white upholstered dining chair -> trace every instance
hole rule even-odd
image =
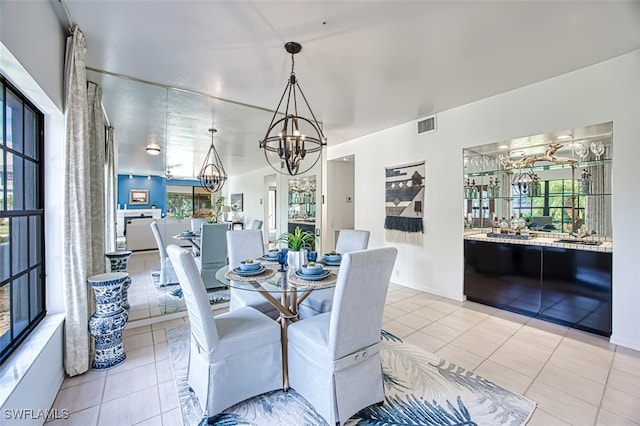
[[[228,224],[210,224],[206,223],[201,225],[200,248],[200,256],[195,257],[195,262],[199,269],[206,289],[212,289],[226,286],[220,282],[215,278],[216,273],[219,269],[227,264],[227,248],[226,235],[228,228]]]
[[[262,229],[263,223],[263,221],[258,219],[254,219],[251,223],[248,229]]]
[[[330,425],[345,423],[350,417],[365,407],[384,401],[383,378],[379,348],[383,311],[390,278],[398,251],[393,246],[346,253],[343,257],[338,275],[332,311],[290,324],[288,331],[288,369],[290,386],[303,396]]]
[[[190,223],[190,230],[195,234],[200,234],[202,225],[208,223],[207,219],[199,218],[191,218]],[[200,256],[200,250],[195,247],[193,247],[192,252],[192,254],[196,257]],[[198,237],[194,240],[197,241],[199,245],[200,243],[200,238]]]
[[[214,317],[204,286],[193,257],[188,251],[175,245],[170,245],[167,250],[169,256],[175,267],[184,295],[191,331],[191,336],[187,382],[197,397],[205,418],[210,417],[241,401],[282,387],[282,363],[280,326],[270,318],[250,307],[241,308]]]
[[[152,222],[150,225],[156,241],[160,258],[160,273],[158,285],[162,287],[169,285],[178,285],[178,279],[171,262],[167,254],[166,248],[156,222]]]
[[[304,319],[322,313],[331,311],[334,295],[334,288],[318,289],[311,294],[299,305],[299,318]],[[348,230],[344,229],[339,231],[335,252],[343,254],[354,251],[367,249],[370,236],[369,230]]]
[[[231,230],[227,231],[227,247],[230,271],[239,266],[241,261],[249,258],[254,259],[258,258],[264,255],[263,235],[261,229],[253,229],[251,230]],[[274,319],[279,317],[279,311],[270,303],[257,291],[246,290],[230,287],[230,297],[229,310],[232,311],[241,307],[250,306],[256,309]],[[281,298],[279,294],[272,294],[277,299]]]

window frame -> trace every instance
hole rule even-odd
[[[0,210],[0,223],[7,219],[8,227],[8,275],[0,275],[0,293],[8,295],[8,330],[0,336],[0,365],[11,355],[46,316],[45,218],[44,214],[45,198],[44,130],[45,118],[44,113],[31,102],[23,93],[0,73],[0,125],[2,129],[0,140],[1,171]],[[22,108],[21,131],[22,145],[17,147],[12,143],[9,147],[7,129],[15,124],[9,123],[7,99],[7,93],[20,102]],[[27,312],[25,325],[16,329],[17,323],[14,291],[27,295],[27,301],[20,304],[21,313]],[[21,187],[15,187],[16,171],[14,164],[6,164],[10,155],[12,159],[19,158],[22,162]],[[9,192],[12,192],[14,202],[18,192],[22,201],[20,210],[9,206]],[[13,256],[17,253],[18,258],[26,258],[26,266],[15,273],[16,262]],[[21,231],[13,232],[19,219],[23,222]],[[29,182],[29,169],[37,175],[35,181]],[[31,199],[27,200],[26,188],[35,192]],[[32,148],[30,152],[27,138],[32,138]],[[33,132],[29,133],[26,128],[33,124]],[[22,288],[17,288],[20,283],[25,283]],[[12,186],[8,185],[10,174]],[[11,166],[11,173],[5,172]],[[28,117],[34,119],[29,122]]]

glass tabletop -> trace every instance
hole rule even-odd
[[[200,234],[198,233],[195,233],[186,235],[182,234],[178,234],[171,237],[179,240],[183,240],[196,239],[200,238]]]
[[[216,278],[219,282],[232,288],[236,288],[249,291],[267,291],[271,293],[293,292],[291,291],[302,292],[310,289],[335,287],[337,279],[337,269],[330,269],[330,274],[323,280],[314,281],[300,280],[292,270],[286,271],[287,279],[285,279],[285,273],[278,271],[280,265],[266,265],[268,269],[271,269],[276,273],[272,274],[265,273],[270,276],[268,278],[260,279],[257,282],[229,280],[224,276],[229,270],[228,264],[221,268],[216,272]]]

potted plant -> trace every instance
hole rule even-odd
[[[280,235],[276,241],[277,244],[286,244],[289,249],[288,258],[288,262],[289,266],[295,269],[300,269],[301,265],[306,263],[306,249],[310,249],[315,241],[315,236],[312,232],[304,230],[300,227],[296,227],[293,233],[288,232]]]
[[[212,212],[210,217],[208,220],[209,223],[223,223],[222,210],[225,199],[226,198],[224,196],[220,196],[213,205],[212,208]]]

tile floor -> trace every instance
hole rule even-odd
[[[392,284],[387,299],[383,328],[406,341],[435,353],[507,388],[530,398],[539,403],[528,425],[640,425],[640,353],[610,344],[605,338],[470,302],[458,302]],[[52,408],[60,410],[66,408],[71,414],[70,419],[48,422],[49,426],[58,425],[158,425],[173,426],[182,424],[168,351],[166,329],[185,322],[185,317],[173,320],[124,330],[124,342],[127,358],[123,364],[108,371],[98,372],[93,371],[65,380]],[[149,274],[144,265],[137,265],[135,255],[130,270],[135,284],[138,274]]]

